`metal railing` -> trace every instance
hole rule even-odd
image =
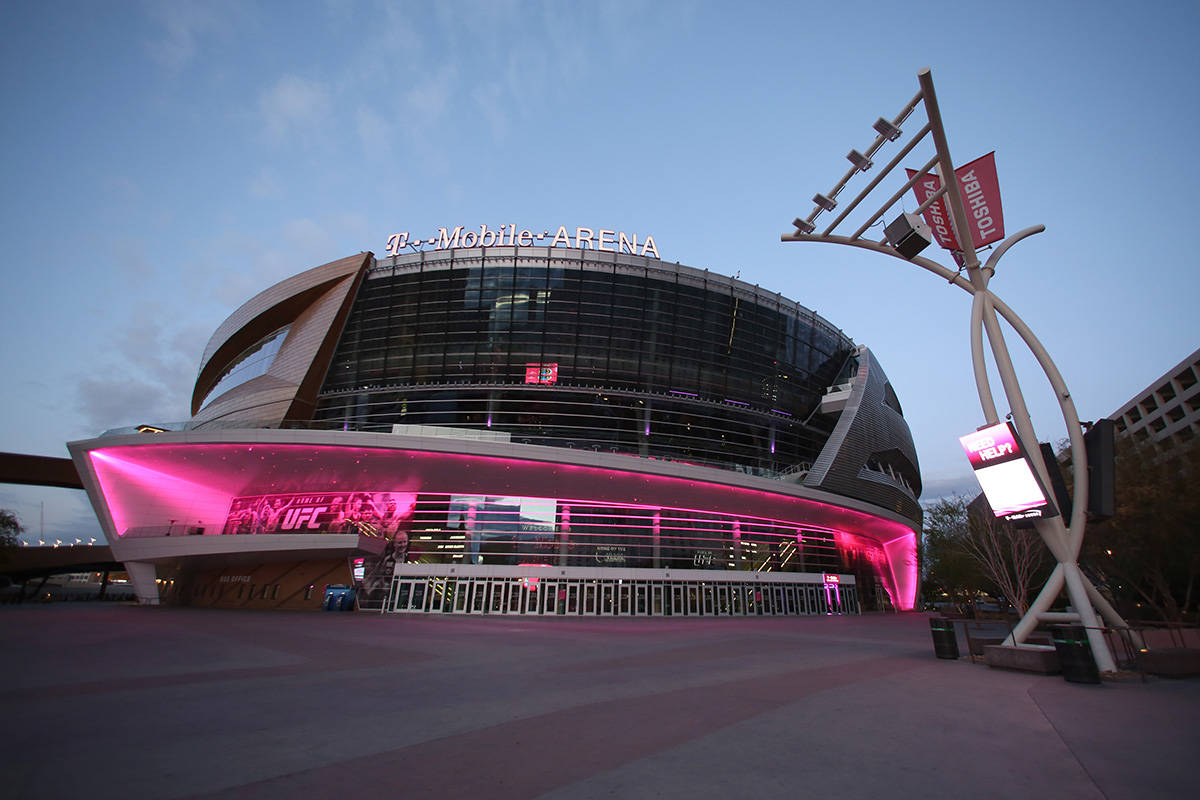
[[[1200,625],[1190,623],[1139,621],[1125,626],[1100,626],[1087,629],[1097,631],[1105,640],[1120,672],[1136,673],[1144,683],[1149,675],[1186,676],[1200,673],[1193,665],[1200,666]],[[1003,644],[1015,628],[1017,617],[1009,615],[1003,619],[978,620],[954,616],[946,616],[957,631],[961,625],[967,655],[973,664],[983,660],[986,646]],[[1043,627],[1035,631],[1023,644],[1047,646],[1052,645],[1051,630]]]

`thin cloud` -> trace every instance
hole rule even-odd
[[[405,94],[404,117],[412,133],[420,133],[438,121],[444,114],[449,99],[456,88],[457,77],[454,67],[445,67],[437,72],[429,74],[419,81],[415,82]]]
[[[293,75],[285,75],[273,87],[262,94],[259,105],[266,135],[275,141],[291,135],[304,136],[329,116],[332,105],[328,89],[323,83],[312,81]]]
[[[365,154],[369,157],[378,159],[389,158],[391,154],[392,127],[384,118],[367,106],[360,106],[356,116],[356,122],[357,132]]]
[[[244,266],[236,270],[223,272],[216,280],[197,288],[218,304],[224,314],[228,314],[264,289],[298,272],[358,252],[370,229],[365,218],[359,214],[343,212],[323,216],[319,218],[294,218],[261,235],[251,235],[235,232],[223,233],[197,245],[193,252],[193,262],[199,272],[207,264],[238,263]]]
[[[281,196],[283,192],[282,188],[272,172],[264,168],[251,180],[248,189],[251,196],[258,198],[271,198]]]
[[[209,2],[204,3],[185,0],[172,0],[168,2],[156,2],[148,4],[147,13],[162,26],[161,37],[146,44],[146,49],[151,58],[170,70],[178,71],[195,59],[200,48],[200,39],[206,35],[224,30],[226,23],[222,22],[229,8]]]
[[[154,261],[150,258],[148,245],[145,240],[137,237],[125,236],[117,239],[112,245],[111,250],[113,259],[121,273],[130,279],[137,281],[146,280],[154,275],[156,268]]]
[[[199,356],[204,342],[204,332],[191,322],[178,323],[173,319],[148,310],[127,319],[121,327],[104,335],[111,344],[104,359],[81,378],[76,387],[75,408],[92,433],[147,422],[172,422],[187,419],[191,391]]]
[[[921,499],[922,503],[930,503],[945,497],[964,495],[972,497],[980,493],[979,483],[969,471],[957,476],[942,476],[931,478],[924,478]]]

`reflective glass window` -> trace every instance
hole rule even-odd
[[[277,355],[290,329],[290,325],[276,330],[242,352],[229,366],[215,385],[206,396],[201,406],[207,406],[209,402],[231,389],[266,373]]]

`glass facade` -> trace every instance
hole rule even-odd
[[[266,336],[245,350],[234,359],[201,403],[201,408],[207,406],[210,401],[219,397],[226,392],[256,377],[266,374],[283,344],[291,326],[284,326]]]
[[[746,582],[700,573],[668,579],[634,570],[621,577],[584,575],[574,570],[551,571],[543,576],[526,570],[525,574],[499,574],[509,570],[497,570],[488,575],[453,575],[401,570],[374,607],[398,613],[593,616],[749,616],[858,614],[862,609],[856,584],[822,584],[809,581],[780,581]]]
[[[853,342],[812,312],[779,296],[719,275],[641,257],[573,249],[504,247],[417,253],[380,261],[366,274],[319,394],[315,421],[320,427],[385,431],[398,424],[477,428],[510,433],[511,441],[685,461],[769,476],[812,461],[830,434],[834,420],[814,413],[824,390],[855,369]]]

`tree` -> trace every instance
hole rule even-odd
[[[0,509],[0,547],[16,547],[20,546],[20,537],[24,530],[19,518],[15,513],[5,509]]]
[[[1181,445],[1138,443],[1127,436],[1118,441],[1116,465],[1116,506],[1113,518],[1087,525],[1082,563],[1097,584],[1109,593],[1124,617],[1142,618],[1146,607],[1166,621],[1181,622],[1197,613],[1200,571],[1200,495],[1194,484],[1200,477],[1200,446],[1195,439]]]
[[[941,499],[925,508],[921,553],[921,571],[923,592],[927,598],[944,594],[962,611],[973,597],[986,589],[986,579],[976,562],[966,552],[961,543],[968,534],[967,508],[968,500],[960,495]]]
[[[1007,521],[996,518],[983,495],[968,506],[968,535],[961,540],[962,547],[1022,616],[1028,608],[1031,588],[1047,562],[1048,548],[1034,529],[1017,528]]]
[[[943,592],[962,609],[975,596],[984,592],[999,592],[1022,614],[1027,609],[1032,586],[1043,574],[1049,552],[1035,531],[1015,528],[1007,522],[996,519],[982,497],[973,502],[961,495],[942,499],[925,509],[923,586],[928,591]]]

